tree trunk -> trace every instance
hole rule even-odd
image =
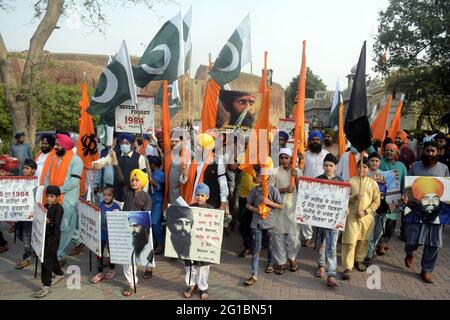
[[[34,146],[38,116],[37,108],[29,103],[28,94],[33,85],[33,76],[42,69],[43,63],[43,51],[46,43],[54,30],[59,19],[63,11],[64,0],[48,0],[45,14],[43,18],[30,41],[30,45],[22,74],[20,83],[14,77],[14,72],[8,58],[8,52],[0,34],[0,77],[2,81],[8,110],[11,116],[13,132],[24,132],[26,136],[26,140],[32,148]]]

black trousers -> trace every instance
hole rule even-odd
[[[387,219],[385,227],[384,233],[380,239],[379,243],[377,244],[386,244],[389,242],[393,235],[395,230],[396,224],[396,220]]]
[[[239,231],[243,239],[244,248],[250,250],[251,250],[252,246],[252,239],[251,224],[253,215],[250,211],[246,209],[247,199],[245,198],[240,197],[239,200],[239,212],[240,222]]]
[[[41,279],[43,286],[51,286],[52,272],[59,276],[64,274],[61,269],[59,262],[57,258],[57,252],[59,245],[59,237],[51,235],[46,235],[47,238],[45,243],[44,256],[44,260],[41,267]]]
[[[4,239],[2,232],[0,230],[0,245],[1,247],[6,246],[8,242]]]

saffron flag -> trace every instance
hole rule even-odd
[[[92,169],[92,162],[98,160],[99,157],[97,143],[94,127],[91,115],[87,113],[87,109],[89,106],[89,102],[86,83],[82,83],[81,88],[82,98],[79,104],[81,110],[81,114],[79,124],[79,134],[77,144],[77,154],[83,162],[83,169],[82,178],[80,184],[80,195],[84,195],[86,192],[86,170]]]
[[[170,121],[169,101],[168,92],[168,82],[166,79],[163,83],[163,97],[162,120],[163,141],[164,159],[164,165],[165,181],[166,181],[165,185],[165,189],[163,207],[163,211],[166,207],[168,202],[169,172],[172,159],[172,151],[170,141],[170,132],[171,134]]]
[[[398,104],[396,113],[391,123],[390,129],[389,132],[389,137],[394,141],[397,134],[401,129],[401,115],[403,104],[403,102],[404,96],[402,96]]]
[[[392,95],[389,95],[389,96],[382,110],[380,111],[371,125],[372,135],[372,139],[375,140],[379,140],[383,142],[385,138],[387,125],[388,123],[388,119],[390,112],[390,108],[392,101]]]

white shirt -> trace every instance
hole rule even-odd
[[[324,172],[323,166],[323,162],[326,156],[329,152],[323,149],[322,150],[319,154],[313,153],[309,150],[305,152],[304,167],[304,176],[306,177],[310,177],[315,178],[318,176],[322,175]]]
[[[350,162],[349,158],[351,151],[348,151],[343,154],[340,159],[337,168],[336,175],[342,178],[345,182],[349,182],[350,180]],[[356,156],[356,162],[358,163],[360,159],[360,153],[354,156]]]
[[[41,153],[37,159],[36,158],[37,169],[35,173],[35,176],[38,177],[38,184],[39,184],[43,170],[45,162],[50,152],[46,154],[42,153]]]

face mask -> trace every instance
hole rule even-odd
[[[131,145],[125,144],[124,144],[120,146],[122,153],[127,154],[129,154],[131,151]]]

